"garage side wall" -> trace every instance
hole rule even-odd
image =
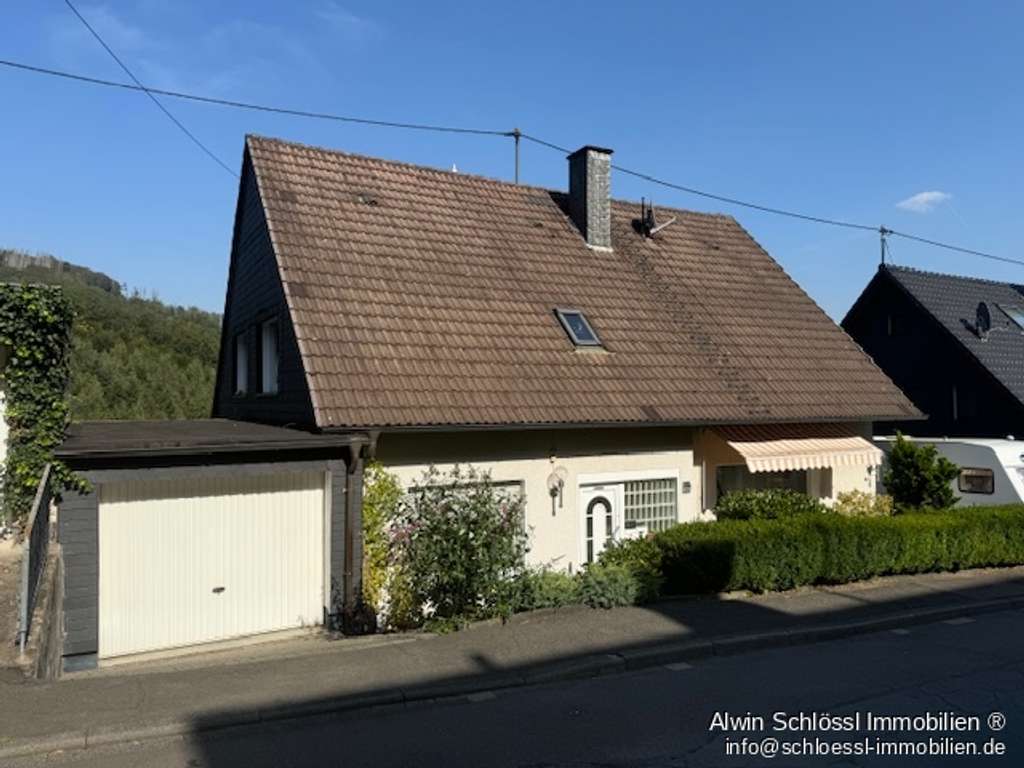
[[[83,494],[68,492],[61,501],[58,519],[58,533],[63,555],[65,576],[64,583],[64,657],[84,657],[87,666],[94,665],[98,642],[98,494],[94,491]],[[65,669],[70,670],[76,667],[76,661],[66,658]]]

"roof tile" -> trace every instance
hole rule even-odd
[[[678,220],[651,240],[635,232],[638,204],[613,201],[612,251],[590,250],[566,215],[564,193],[249,136],[247,149],[255,170],[282,277],[289,285],[290,309],[321,427],[670,422],[705,423],[894,419],[917,415],[911,404],[732,217],[665,209]],[[555,306],[584,310],[608,352],[576,351],[554,315]]]

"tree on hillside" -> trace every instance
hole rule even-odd
[[[17,259],[0,257],[0,282],[35,282],[61,285],[75,312],[71,366],[71,413],[74,420],[99,419],[129,419],[200,418],[210,416],[220,337],[220,316],[194,308],[174,307],[136,293],[127,297],[117,282],[103,274],[54,260],[62,268],[40,266],[29,257]],[[10,262],[22,265],[18,267],[4,266]],[[0,256],[17,252],[0,251]]]

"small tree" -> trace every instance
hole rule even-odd
[[[374,462],[367,465],[364,475],[363,511],[363,536],[364,556],[363,579],[363,600],[378,614],[382,609],[387,585],[390,546],[387,532],[391,521],[397,514],[403,493],[402,488],[396,476],[386,471],[380,464]]]
[[[958,476],[959,468],[945,457],[939,456],[935,447],[931,445],[918,445],[904,438],[899,432],[896,441],[888,457],[888,464],[883,474],[883,483],[893,498],[898,509],[903,510],[925,507],[944,509],[952,507],[957,501],[950,482]]]
[[[513,598],[514,580],[522,571],[528,548],[522,497],[502,492],[491,484],[489,474],[458,468],[444,475],[433,468],[426,473],[401,507],[391,528],[392,558],[405,570],[417,604],[432,607],[434,617],[444,620],[465,620],[490,616],[508,611]]]

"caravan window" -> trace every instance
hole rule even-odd
[[[992,469],[978,468],[961,468],[958,479],[958,488],[961,493],[970,494],[994,494],[994,473]]]

